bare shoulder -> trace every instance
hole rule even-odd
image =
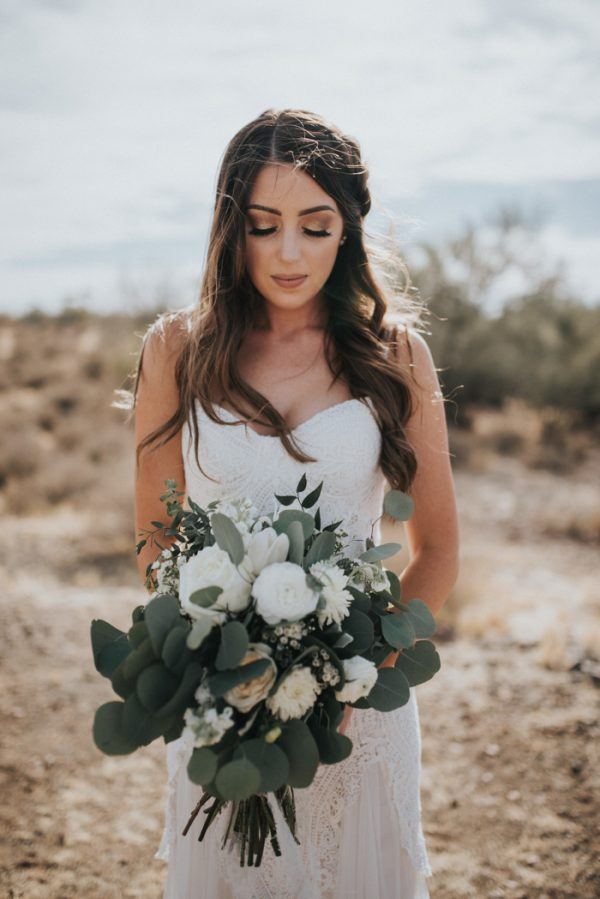
[[[436,366],[428,343],[424,335],[420,331],[400,321],[390,321],[390,326],[397,326],[397,334],[394,349],[395,357],[404,374],[410,377],[412,385],[421,391],[437,394],[440,392]]]
[[[180,310],[163,312],[149,325],[143,336],[139,362],[141,376],[152,379],[160,378],[165,375],[165,370],[174,365],[182,350],[191,325],[190,309],[187,307]]]

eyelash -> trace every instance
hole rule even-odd
[[[303,229],[305,234],[312,237],[326,237],[331,236],[331,232],[326,231],[328,230],[312,231],[309,229]],[[262,229],[252,228],[249,232],[249,234],[257,236],[265,236],[272,233],[277,229],[274,228]]]

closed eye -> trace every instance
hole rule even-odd
[[[273,228],[264,229],[252,228],[249,232],[249,234],[257,236],[265,236],[273,233],[273,232],[277,230],[274,226]],[[326,230],[313,231],[305,228],[303,230],[306,235],[313,237],[326,237],[331,236],[331,233]]]

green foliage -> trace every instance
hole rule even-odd
[[[215,663],[216,668],[220,671],[236,668],[240,664],[248,649],[249,641],[248,631],[240,621],[234,620],[224,624],[221,628],[221,635],[219,647],[216,658]]]
[[[287,783],[290,767],[288,759],[284,751],[274,743],[269,743],[262,739],[250,739],[238,744],[233,753],[232,759],[245,758],[257,768],[260,774],[259,792],[265,792],[274,791]]]
[[[397,657],[394,667],[403,673],[411,687],[425,682],[430,679],[440,670],[441,664],[440,657],[433,643],[427,640],[419,640],[411,647],[404,649]]]
[[[316,772],[319,761],[319,751],[314,738],[307,724],[299,719],[292,719],[283,725],[281,735],[277,741],[277,745],[287,756],[289,767],[288,784],[294,788],[303,788],[308,786],[312,781]]]
[[[371,707],[382,712],[393,710],[406,704],[410,697],[410,687],[407,679],[401,670],[394,667],[379,668],[377,681],[366,698]]]
[[[119,665],[129,654],[132,649],[125,633],[114,627],[107,622],[99,619],[94,619],[91,624],[91,641],[95,667],[104,677],[111,678],[114,672]]]

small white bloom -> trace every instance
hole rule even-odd
[[[249,497],[243,497],[230,500],[223,499],[218,502],[218,511],[231,519],[243,536],[247,535],[250,531],[258,514],[258,511]]]
[[[378,669],[373,662],[360,656],[355,656],[342,661],[344,670],[345,684],[341,690],[335,692],[336,698],[341,702],[353,702],[368,695],[378,678]]]
[[[321,596],[325,601],[324,608],[317,608],[318,625],[322,627],[333,622],[339,624],[349,613],[349,609],[353,598],[350,592],[345,589],[348,579],[346,575],[339,566],[333,565],[326,561],[319,561],[310,566],[310,572],[322,583]]]
[[[304,666],[300,666],[293,669],[285,678],[274,694],[266,699],[266,705],[274,715],[283,721],[300,717],[308,711],[314,704],[321,688],[316,679],[308,668]]]
[[[350,573],[348,583],[352,586],[364,591],[376,592],[378,591],[389,590],[389,582],[385,570],[379,564],[356,560]]]
[[[185,726],[182,735],[185,741],[189,741],[197,748],[214,744],[219,742],[226,730],[234,724],[232,707],[228,706],[219,714],[215,707],[201,709],[197,712],[191,708],[187,708],[184,713]]]
[[[297,621],[315,611],[319,596],[307,582],[306,573],[300,565],[286,561],[270,564],[261,571],[252,586],[252,593],[256,601],[255,606],[257,612],[267,624],[276,624],[281,621]]]
[[[214,616],[215,612],[233,611],[238,612],[246,608],[249,602],[251,586],[238,571],[226,551],[221,549],[216,543],[201,550],[195,555],[191,557],[179,568],[180,582],[179,596],[181,605],[185,612],[193,618],[199,618],[207,615]],[[222,588],[222,592],[211,607],[203,608],[190,601],[190,597],[195,591],[210,586],[218,586]]]

